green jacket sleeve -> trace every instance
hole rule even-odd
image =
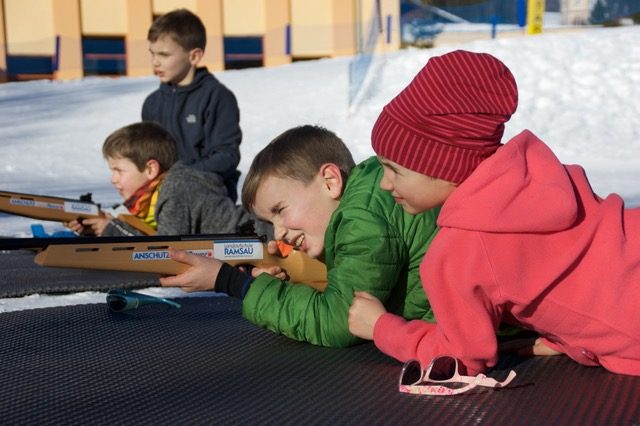
[[[355,290],[365,290],[376,296],[384,303],[388,300],[395,287],[403,265],[407,264],[407,252],[401,235],[385,218],[375,214],[365,208],[352,208],[341,211],[337,211],[325,236],[325,253],[328,275],[328,286],[324,292],[318,292],[307,286],[281,281],[264,273],[255,279],[243,302],[243,314],[250,322],[297,340],[323,346],[342,347],[361,342],[348,331],[348,312]]]

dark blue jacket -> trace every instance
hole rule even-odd
[[[240,159],[241,130],[239,126],[239,111],[235,95],[203,67],[197,69],[192,83],[186,86],[179,86],[164,83],[147,97],[142,108],[142,120],[157,122],[167,129],[177,141],[179,159],[187,165],[197,169],[216,173],[222,176],[229,195],[235,203],[237,196],[237,184],[240,173],[237,169]]]

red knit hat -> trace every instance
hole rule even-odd
[[[458,50],[438,57],[431,58],[408,86],[389,103],[385,106],[372,131],[372,146],[376,153],[404,167],[422,174],[456,183],[464,181],[482,161],[491,155],[499,148],[504,129],[504,124],[516,110],[518,98],[516,82],[509,69],[500,61],[491,55]]]

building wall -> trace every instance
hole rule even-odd
[[[7,54],[20,55],[53,55],[55,51],[55,38],[53,24],[53,4],[51,0],[4,0],[4,10]]]
[[[379,41],[380,45],[384,45],[385,50],[399,50],[401,43],[400,14],[400,0],[389,0],[381,2],[381,8],[383,23],[383,30],[384,34],[380,37]],[[385,40],[389,35],[389,43]],[[387,36],[386,31],[390,34]]]
[[[38,77],[51,75],[55,78],[66,79],[82,77],[82,69],[80,35],[80,20],[78,0],[32,0],[28,1],[14,0],[4,0],[0,5],[3,9],[0,13],[4,27],[0,29],[2,34],[0,50],[0,80],[5,80],[7,76],[8,58],[22,58],[21,61],[36,60],[35,72]],[[27,62],[25,66],[34,66],[35,61]],[[56,56],[57,50],[64,53]]]
[[[199,16],[205,26],[207,33],[207,43],[204,55],[201,64],[208,67],[211,71],[224,69],[223,34],[223,17],[222,13],[223,5],[222,0],[196,0],[194,3],[194,8],[193,12]],[[184,7],[188,2],[173,1],[177,4],[169,9],[162,10],[159,14],[166,13],[180,7]]]
[[[13,55],[31,55],[57,59],[57,68],[52,73],[54,78],[65,79],[83,77],[83,38],[124,39],[126,55],[120,54],[126,62],[126,75],[151,75],[146,35],[154,17],[178,8],[186,8],[197,14],[206,26],[208,39],[202,64],[213,71],[223,69],[226,64],[223,49],[225,37],[253,37],[262,40],[262,63],[266,66],[286,64],[293,59],[303,59],[352,55],[359,51],[369,36],[372,22],[377,19],[375,14],[376,0],[27,0],[0,0],[0,31],[0,62],[0,80],[7,67],[6,57]],[[376,34],[375,47],[387,50],[400,48],[399,17],[399,0],[380,0],[382,31]]]
[[[287,64],[291,62],[291,54],[288,39],[289,24],[291,21],[291,17],[289,5],[289,0],[264,0],[269,2],[269,6],[266,10],[265,23],[265,29],[263,41],[263,51],[264,53],[263,66],[274,66]]]
[[[266,27],[266,13],[267,7],[266,0],[223,0],[223,9],[224,35],[233,36],[261,35],[265,33]]]
[[[158,16],[179,8],[184,8],[196,13],[198,7],[197,0],[153,0],[153,15]]]
[[[63,80],[83,77],[82,47],[81,40],[81,18],[77,0],[53,0],[53,23],[54,33],[58,38],[57,42],[59,54],[53,72],[54,78]]]
[[[7,81],[7,73],[6,46],[5,26],[4,24],[5,20],[4,13],[4,0],[0,0],[0,83]]]
[[[124,11],[126,22],[125,44],[126,50],[126,73],[130,76],[142,76],[149,75],[151,69],[147,38],[148,29],[152,23],[153,19],[152,8],[152,0],[125,0]],[[94,0],[84,0],[93,2]]]
[[[332,51],[334,43],[334,36],[332,23],[333,19],[334,4],[333,0],[321,2],[310,2],[307,0],[291,0],[291,52],[294,57],[303,58],[309,58],[329,56]],[[336,22],[336,27],[345,24],[342,22]],[[348,4],[352,2],[344,1]]]
[[[590,13],[591,9],[590,0],[561,0],[560,11],[561,9],[561,20],[563,24],[570,25],[578,25],[587,24],[589,21]]]
[[[128,29],[127,4],[127,0],[80,0],[82,31],[83,35],[100,36],[125,36]]]
[[[332,54],[337,56],[350,55],[357,53],[357,40],[359,21],[363,19],[357,15],[357,1],[336,1],[334,0],[332,4],[333,8],[329,25],[333,26],[332,33],[333,44],[331,47]],[[360,2],[367,2],[371,0],[357,0]]]
[[[400,0],[383,0],[379,1],[380,11],[376,10],[378,2],[374,0],[330,0],[322,2],[315,2],[311,0],[291,0],[292,54],[295,58],[310,58],[334,56],[353,55],[360,51],[367,50],[371,35],[373,31],[377,39],[373,41],[378,49],[397,50],[400,46]],[[387,42],[387,33],[390,29],[389,38]],[[376,28],[381,31],[375,33]]]

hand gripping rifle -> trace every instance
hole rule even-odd
[[[157,273],[164,275],[176,275],[187,270],[189,265],[177,262],[169,258],[168,247],[180,249],[202,256],[215,258],[234,266],[247,265],[258,267],[278,266],[285,270],[291,282],[306,284],[321,292],[325,289],[327,282],[326,266],[321,262],[308,256],[302,252],[293,250],[285,258],[269,254],[261,237],[254,235],[230,234],[206,234],[202,235],[174,236],[93,237],[63,238],[0,238],[0,250],[32,249],[37,251],[35,262],[42,266]]]
[[[0,191],[0,211],[26,217],[50,221],[69,222],[73,220],[79,220],[104,216],[104,212],[100,209],[100,205],[95,203],[91,199],[91,193],[85,194],[78,199],[63,198],[5,191]],[[156,231],[140,219],[132,215],[120,214],[117,218],[147,235],[155,235]]]

